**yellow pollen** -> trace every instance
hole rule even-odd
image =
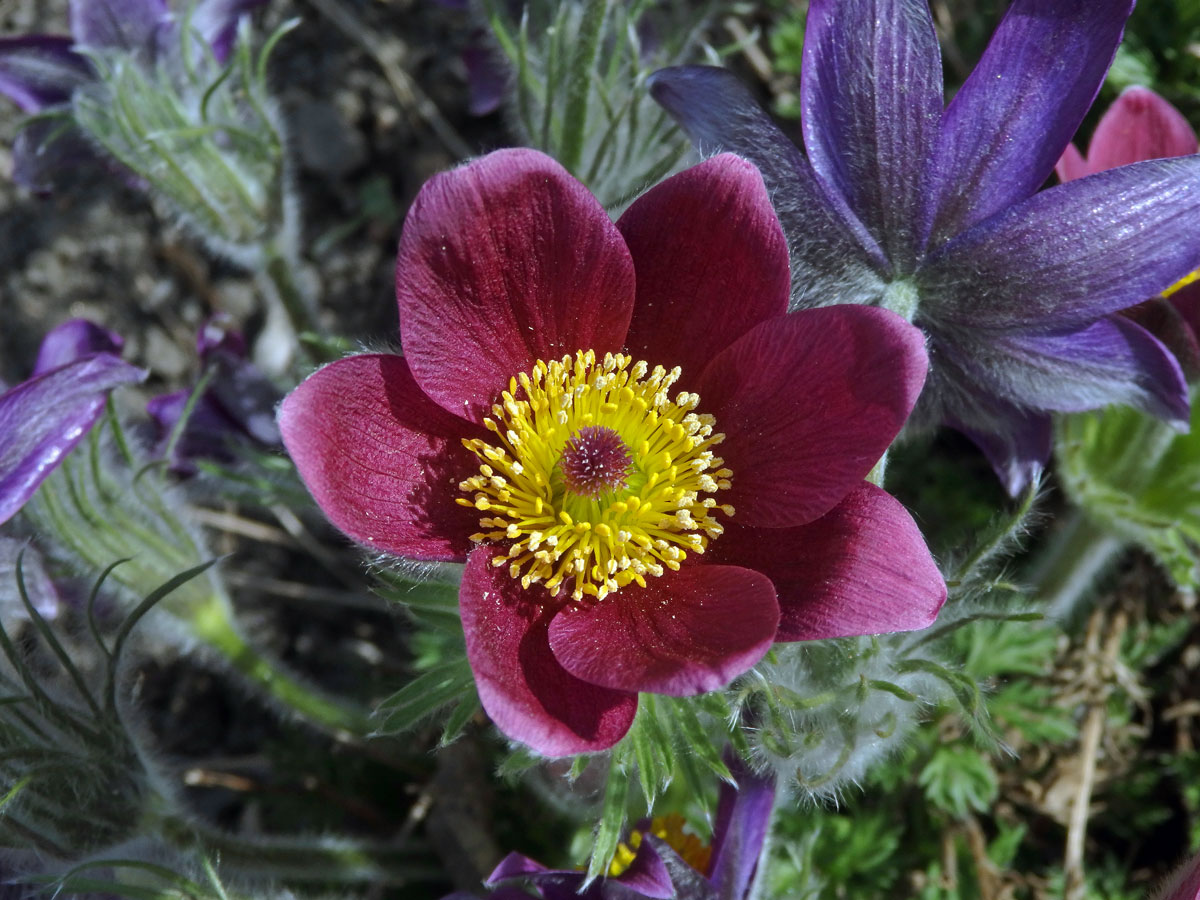
[[[1196,270],[1185,276],[1162,292],[1162,296],[1167,297],[1192,284],[1200,279],[1200,270]]]
[[[712,416],[694,412],[701,399],[694,393],[680,392],[672,399],[669,391],[681,373],[611,352],[600,359],[590,349],[547,362],[538,360],[529,372],[516,375],[484,421],[492,440],[466,439],[463,444],[480,459],[479,474],[461,481],[458,504],[487,513],[473,542],[513,542],[493,555],[492,565],[505,568],[525,587],[538,583],[553,595],[565,590],[576,602],[587,596],[599,599],[632,583],[644,587],[647,579],[678,568],[689,553],[700,554],[724,529],[713,513],[732,515],[733,507],[705,496],[729,488],[732,474],[712,451],[723,439]]]
[[[684,861],[701,874],[707,874],[711,859],[711,846],[703,842],[694,834],[684,831],[686,821],[681,814],[672,813],[662,817],[656,817],[650,822],[649,832],[662,840],[675,850]],[[620,843],[608,871],[608,877],[616,877],[624,873],[632,863],[644,838],[642,830],[632,830],[627,841]]]

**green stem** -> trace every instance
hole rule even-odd
[[[1128,546],[1127,542],[1096,524],[1080,510],[1074,510],[1069,514],[1066,525],[1058,532],[1034,569],[1035,595],[1042,601],[1048,617],[1060,621],[1072,620],[1090,594],[1096,580],[1119,556]]]
[[[388,845],[375,842],[301,837],[264,837],[257,835],[231,834],[173,813],[151,817],[149,826],[169,843],[185,851],[197,852],[210,859],[218,860],[223,871],[251,873],[255,877],[329,883],[371,882],[375,884],[396,886],[441,879],[445,874],[429,862],[431,855],[427,849]]]
[[[563,142],[560,160],[571,173],[578,175],[583,153],[584,137],[587,124],[587,107],[594,65],[607,12],[607,0],[587,0],[577,38],[578,42],[566,95],[566,107],[564,117]]]
[[[331,698],[304,683],[294,674],[286,670],[280,663],[265,656],[245,640],[230,618],[228,608],[222,599],[214,596],[208,604],[196,610],[189,622],[198,639],[221,655],[235,670],[261,689],[278,704],[313,725],[336,736],[365,737],[370,730],[368,715],[354,704]]]

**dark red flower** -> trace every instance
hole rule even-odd
[[[484,708],[504,733],[548,755],[607,749],[630,728],[640,690],[682,696],[717,689],[756,663],[774,642],[913,629],[930,624],[945,598],[945,586],[912,519],[888,493],[863,480],[910,414],[928,363],[921,332],[885,309],[838,305],[787,316],[789,281],[787,246],[757,169],[732,154],[715,157],[649,190],[614,224],[595,198],[552,159],[533,150],[504,150],[433,178],[417,196],[401,236],[396,286],[405,355],[356,355],[320,369],[284,400],[279,420],[284,442],[319,505],[337,527],[371,549],[422,560],[466,560],[459,602],[469,658]]]

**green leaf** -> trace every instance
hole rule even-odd
[[[601,876],[606,873],[615,854],[626,818],[629,783],[629,758],[631,754],[628,744],[622,743],[612,751],[600,818],[596,831],[595,841],[587,875],[589,881]]]

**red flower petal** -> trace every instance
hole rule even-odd
[[[416,559],[462,560],[470,548],[469,535],[478,530],[479,513],[455,504],[460,480],[478,471],[478,460],[461,445],[461,438],[475,434],[473,428],[433,403],[416,385],[403,357],[391,355],[362,355],[341,360],[316,371],[283,401],[278,418],[283,441],[307,487],[332,523],[357,541],[377,549]]]
[[[946,598],[947,588],[914,521],[901,504],[883,490],[865,481],[831,512],[808,525],[782,530],[732,526],[708,548],[711,559],[755,568],[771,578],[779,595],[781,618],[776,641],[797,641],[920,629],[932,623]]]
[[[769,579],[757,572],[732,566],[690,565],[675,573],[648,579],[646,588],[630,585],[592,605],[565,607],[549,625],[550,647],[564,668],[586,681],[615,689],[687,696],[720,688],[758,662],[774,641],[780,611]]]
[[[1130,86],[1114,101],[1099,122],[1089,145],[1088,158],[1089,171],[1097,172],[1139,161],[1188,155],[1197,152],[1197,136],[1184,116],[1166,100],[1150,89],[1139,86]]]
[[[555,610],[537,605],[550,596],[540,586],[525,592],[503,567],[491,566],[497,549],[483,545],[469,555],[460,590],[460,607],[468,655],[484,710],[503,733],[550,757],[602,750],[613,746],[628,731],[637,710],[637,694],[613,690],[583,681],[566,671],[551,652],[547,637],[547,626]]]
[[[1055,167],[1055,171],[1060,181],[1065,182],[1086,176],[1093,171],[1076,146],[1072,143],[1067,146]]]
[[[633,264],[620,234],[598,201],[558,163],[535,150],[499,150],[460,168],[435,176],[421,189],[405,221],[396,268],[401,335],[416,382],[436,402],[453,413],[478,422],[517,373],[530,370],[536,359],[550,360],[584,348],[600,353],[619,350],[625,339],[634,297]]]
[[[758,325],[714,359],[701,378],[699,411],[714,414],[717,428],[727,439],[715,449],[732,472],[732,489],[721,493],[720,500],[734,505],[736,523],[764,527],[786,527],[808,523],[829,511],[860,483],[893,440],[912,409],[923,384],[928,363],[921,332],[887,309],[842,305],[802,311]]]
[[[790,282],[787,244],[758,170],[749,162],[731,154],[722,154],[664,181],[637,200],[616,223],[630,248],[636,272],[637,296],[626,345],[630,354],[653,365],[681,366],[686,379],[693,384],[713,356],[758,323],[786,313]]]

